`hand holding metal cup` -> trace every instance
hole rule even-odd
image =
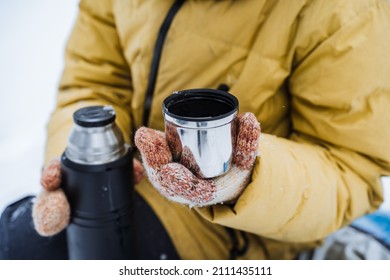
[[[245,113],[238,116],[238,100],[231,94],[221,91],[210,89],[194,89],[176,92],[163,101],[163,112],[165,123],[165,133],[144,127],[140,128],[135,134],[135,143],[141,154],[145,168],[151,183],[164,196],[173,201],[191,206],[203,206],[232,201],[240,194],[249,183],[252,170],[257,154],[257,147],[260,134],[260,125],[252,113]]]
[[[164,100],[163,105],[163,112],[165,123],[166,139],[173,155],[173,159],[179,162],[188,168],[197,176],[203,178],[213,178],[224,174],[230,169],[236,137],[236,125],[238,109],[238,101],[236,97],[223,91],[204,89],[195,89],[176,92]]]

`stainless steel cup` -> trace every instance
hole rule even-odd
[[[225,174],[230,168],[236,140],[236,118],[238,111],[238,102],[237,98],[227,92],[211,89],[190,89],[182,91],[175,92],[163,101],[163,112],[165,123],[166,138],[172,153],[175,160],[183,164],[198,176],[204,178],[212,178]]]

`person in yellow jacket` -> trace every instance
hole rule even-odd
[[[112,105],[117,113],[117,122],[127,142],[131,143],[135,131],[142,126],[161,131],[165,130],[160,103],[175,90],[194,88],[225,88],[239,99],[240,112],[251,112],[261,124],[261,135],[258,142],[258,154],[251,168],[251,180],[233,204],[219,204],[191,208],[168,200],[152,187],[147,177],[137,184],[136,191],[153,211],[167,233],[179,259],[294,259],[302,251],[317,247],[324,238],[359,217],[377,209],[383,200],[381,176],[390,175],[390,52],[390,3],[384,0],[297,1],[257,0],[189,1],[100,1],[82,0],[78,17],[66,48],[65,68],[60,82],[57,105],[48,125],[48,139],[46,149],[46,163],[60,156],[65,149],[74,111],[82,107],[93,105]]]

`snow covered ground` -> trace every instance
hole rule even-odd
[[[63,55],[64,45],[74,22],[77,10],[77,0],[36,0],[32,1],[24,0],[0,0],[0,92],[1,99],[0,122],[0,212],[10,203],[28,194],[36,194],[40,191],[39,178],[41,165],[43,161],[43,152],[45,141],[45,126],[55,102],[56,88],[63,64]],[[390,178],[385,178],[386,203],[382,207],[390,211]]]

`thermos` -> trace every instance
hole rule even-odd
[[[69,138],[67,147],[61,158],[63,178],[63,188],[71,206],[71,221],[67,229],[68,250],[70,259],[133,259],[132,215],[133,176],[132,151],[124,142],[123,137],[115,122],[115,112],[111,106],[93,106],[80,109],[73,114],[74,126]]]

